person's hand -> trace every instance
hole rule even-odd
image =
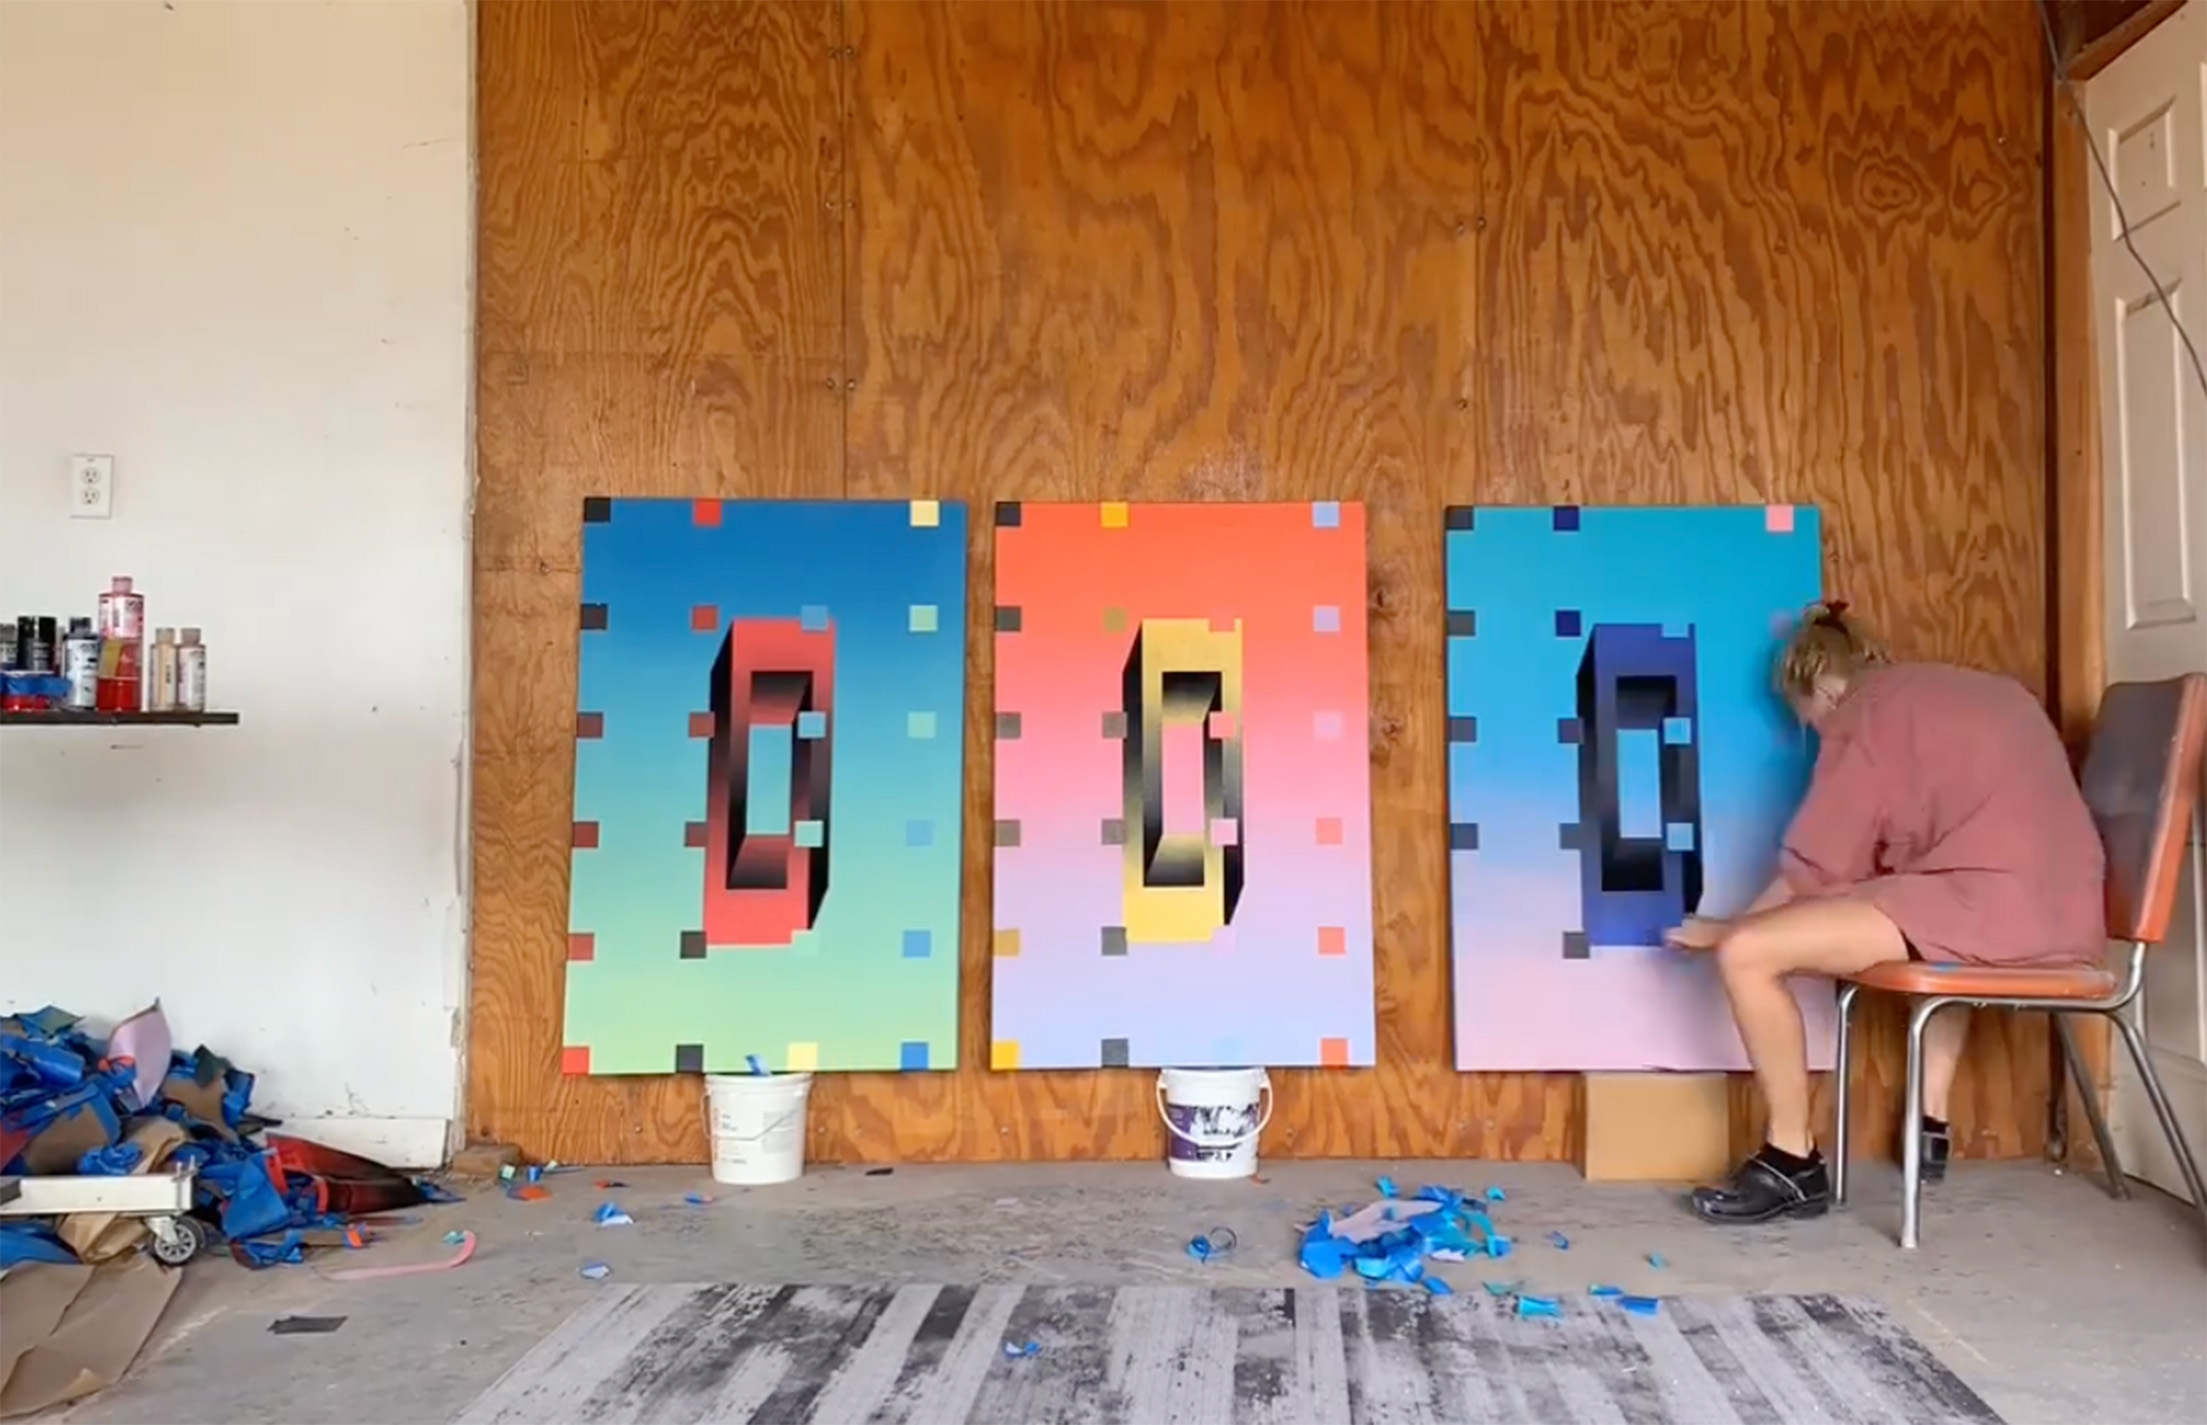
[[[1664,938],[1665,945],[1675,949],[1692,950],[1714,950],[1730,927],[1725,920],[1689,915],[1682,924],[1666,932]]]

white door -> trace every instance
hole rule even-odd
[[[2095,213],[2091,254],[2103,446],[2107,668],[2113,681],[2153,680],[2207,668],[2207,413],[2207,392],[2174,322],[2180,323],[2207,360],[2207,125],[2207,5],[2186,5],[2090,80],[2084,100],[2092,137],[2113,180],[2122,214],[2093,174]],[[2207,1152],[2207,918],[2202,918],[2202,824],[2195,818],[2179,904],[2167,942],[2147,953],[2146,988],[2137,1012],[2158,1073],[2195,1152]],[[2114,1043],[2116,1088],[2111,1117],[2119,1150],[2130,1172],[2181,1198],[2187,1189],[2128,1056]],[[2141,256],[2167,298],[2166,308],[2139,260]],[[2138,256],[2123,240],[2125,218]]]

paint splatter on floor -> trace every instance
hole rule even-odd
[[[1667,1298],[1656,1315],[1634,1315],[1601,1298],[1565,1298],[1555,1319],[1518,1319],[1501,1300],[1391,1290],[893,1286],[623,1286],[606,1292],[540,1343],[460,1417],[463,1425],[643,1422],[870,1422],[887,1425],[1140,1421],[1147,1425],[1363,1425],[1376,1421],[1471,1425],[1578,1425],[1610,1420],[1705,1425],[1833,1420],[1900,1425],[1986,1425],[2000,1418],[1910,1335],[1868,1302],[1829,1296]]]

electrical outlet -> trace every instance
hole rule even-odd
[[[71,518],[106,519],[113,515],[113,502],[114,461],[111,455],[74,455],[69,461]]]

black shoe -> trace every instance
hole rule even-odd
[[[1922,1121],[1920,1132],[1921,1154],[1921,1181],[1926,1185],[1945,1181],[1952,1148],[1951,1130],[1947,1123],[1925,1117]],[[1895,1137],[1894,1160],[1897,1164],[1902,1161],[1904,1145],[1897,1131]]]
[[[1792,1217],[1807,1218],[1823,1216],[1830,1207],[1831,1191],[1827,1167],[1819,1154],[1803,1160],[1766,1145],[1745,1161],[1726,1186],[1695,1188],[1690,1200],[1694,1213],[1705,1221],[1721,1224],[1754,1225]]]

